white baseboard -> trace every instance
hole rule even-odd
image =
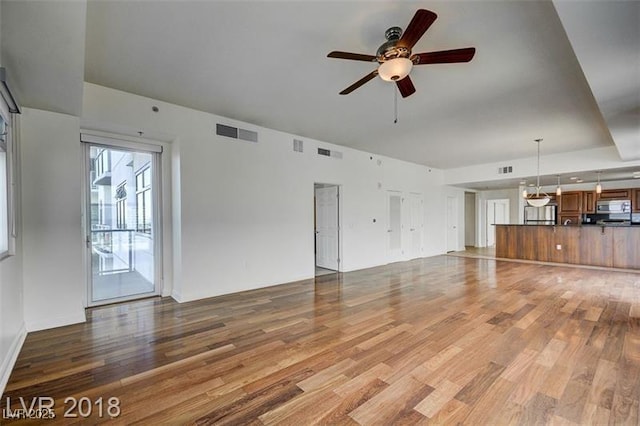
[[[46,320],[28,321],[26,323],[26,328],[28,332],[36,331],[54,328],[73,324],[86,322],[86,318],[84,310],[75,314],[61,317],[47,318]]]
[[[174,290],[173,290],[171,294],[171,296],[175,301],[179,303],[183,303],[184,301],[182,298],[181,294]]]
[[[25,340],[27,332],[24,322],[12,342],[8,352],[2,362],[0,368],[0,395],[2,395],[7,384],[14,366]]]

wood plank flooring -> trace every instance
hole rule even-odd
[[[100,423],[131,424],[381,424],[598,424],[635,425],[639,424],[640,378],[640,274],[447,256],[439,256],[181,304],[167,298],[89,309],[87,323],[29,334],[4,394],[1,407],[9,396],[13,408],[19,408],[19,397],[28,402],[39,396],[54,397],[56,418],[46,424]],[[87,398],[94,403],[90,419],[64,417],[66,397]],[[112,419],[106,414],[107,399],[118,397],[120,414]],[[105,406],[102,418],[95,402],[102,396]]]

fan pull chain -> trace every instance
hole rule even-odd
[[[394,84],[394,124],[397,124],[398,120],[398,101],[397,96],[398,90],[396,86]]]

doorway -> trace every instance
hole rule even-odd
[[[314,207],[315,213],[314,228],[315,250],[315,275],[318,276],[338,272],[340,269],[340,218],[339,214],[340,204],[340,191],[338,185],[316,183],[314,186]]]
[[[155,146],[140,148],[131,143],[83,135],[85,163],[86,210],[85,214],[87,261],[88,265],[88,307],[152,296],[160,294],[159,275],[161,254],[159,219],[160,211],[159,171],[161,147]]]
[[[506,224],[510,223],[509,219],[510,209],[510,199],[496,199],[494,200],[487,200],[486,225],[486,246],[491,247],[495,246],[495,224]]]

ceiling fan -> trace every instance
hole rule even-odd
[[[413,94],[416,90],[409,76],[410,71],[414,65],[469,62],[475,54],[475,47],[432,52],[412,54],[412,48],[438,17],[434,12],[419,8],[403,34],[401,27],[392,27],[386,30],[385,35],[387,41],[378,48],[376,55],[369,55],[338,51],[332,51],[327,56],[331,58],[336,58],[379,63],[378,68],[342,91],[340,95],[345,95],[350,93],[374,78],[378,75],[385,81],[395,81],[402,97],[407,97]]]

